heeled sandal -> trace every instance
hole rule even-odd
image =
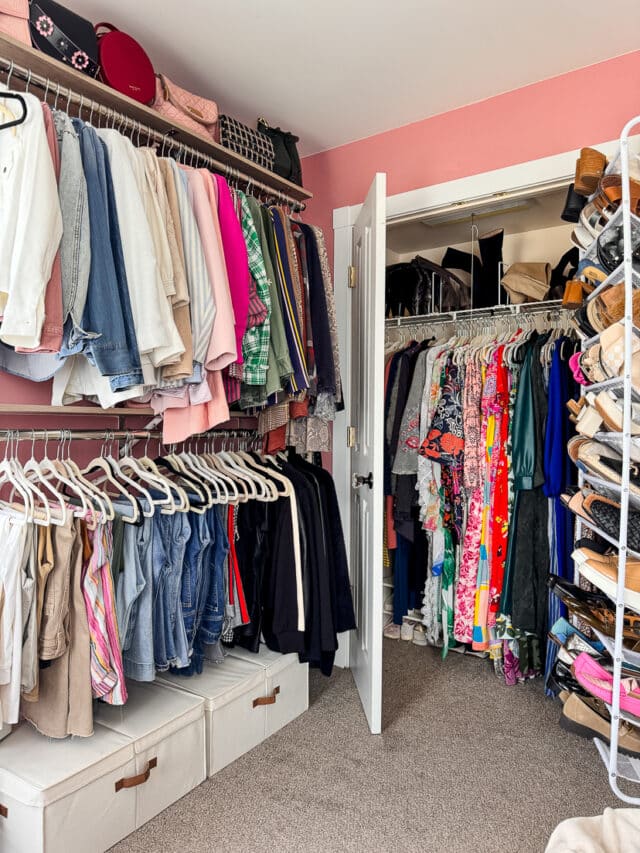
[[[623,428],[623,416],[622,401],[615,397],[605,390],[598,393],[593,402],[593,406],[598,415],[601,417],[601,422],[610,430],[616,432],[621,432]],[[640,404],[632,403],[632,414],[631,433],[635,436],[640,436]],[[594,417],[589,425],[596,422]],[[582,433],[586,435],[589,433]]]
[[[591,240],[597,238],[609,221],[610,215],[607,208],[601,209],[590,201],[581,211],[579,221],[579,225],[587,231],[591,236]]]
[[[624,281],[598,295],[595,299],[588,302],[586,306],[586,320],[595,333],[601,333],[610,326],[623,319],[625,312]],[[634,290],[632,298],[632,316],[634,325],[640,326],[640,290]]]
[[[581,653],[574,661],[572,667],[573,675],[579,683],[593,695],[610,705],[613,697],[613,674],[604,668],[586,653]],[[620,708],[633,715],[640,715],[640,686],[636,678],[624,679],[620,683]]]
[[[584,503],[587,496],[579,489],[573,493],[564,493],[560,495],[560,499],[568,510],[588,521],[593,522],[593,520],[584,508]]]
[[[562,300],[562,304],[563,308],[579,308],[583,303],[588,295],[595,289],[593,284],[577,279],[571,279],[566,282]]]
[[[622,200],[622,176],[618,174],[604,175],[599,183],[597,196],[596,194],[590,203],[603,213],[610,218],[620,205]],[[637,214],[640,210],[640,182],[630,178],[630,190],[631,212]]]
[[[615,614],[611,607],[609,598],[602,593],[594,593],[583,589],[555,575],[549,575],[548,586],[563,602],[571,612],[591,627],[599,631],[607,637],[613,637],[615,630]],[[640,638],[640,615],[625,613],[623,619],[623,638],[637,642]]]
[[[585,386],[589,385],[590,381],[585,375],[582,370],[580,361],[582,353],[578,351],[571,356],[569,360],[569,366],[575,381],[579,384]]]
[[[580,195],[589,196],[595,192],[604,173],[607,164],[607,160],[605,155],[595,149],[589,147],[581,149],[579,158],[576,163],[576,167],[574,183],[574,191]]]
[[[617,430],[616,422],[612,419],[611,412],[605,410],[603,405],[598,406],[598,397],[593,392],[589,392],[583,399],[587,401],[585,406],[584,404],[575,418],[576,430],[580,435],[592,439],[596,434],[602,430],[603,425],[613,430]]]

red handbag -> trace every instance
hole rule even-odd
[[[149,104],[154,100],[156,87],[154,70],[150,59],[142,47],[135,39],[108,23],[102,22],[94,26],[98,40],[100,75],[103,81],[116,90],[144,104]],[[102,28],[106,28],[107,32],[98,32]]]

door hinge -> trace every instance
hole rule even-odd
[[[348,268],[348,287],[353,290],[357,284],[357,268],[351,264]]]
[[[347,429],[347,448],[354,448],[356,445],[356,427],[350,425]]]

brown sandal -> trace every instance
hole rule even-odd
[[[593,148],[583,148],[580,153],[580,156],[576,164],[576,170],[574,184],[574,191],[579,194],[585,196],[590,196],[595,192],[602,177],[607,164],[606,156]]]
[[[587,304],[587,319],[596,332],[602,332],[607,328],[622,319],[625,313],[625,285],[623,281],[605,290]],[[632,300],[632,314],[634,326],[640,327],[640,290],[634,290]]]
[[[622,200],[622,177],[618,174],[604,176],[600,182],[598,193],[593,200],[594,206],[604,214],[610,215],[617,210]],[[640,183],[634,179],[630,179],[630,203],[631,212],[638,213],[640,209]]]
[[[580,280],[575,279],[566,281],[562,304],[562,308],[577,308],[582,305],[586,297],[594,290],[594,286]]]

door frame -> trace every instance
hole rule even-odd
[[[556,185],[570,183],[574,178],[576,160],[580,153],[579,149],[414,190],[387,197],[386,223],[402,221],[425,213],[487,202],[499,195],[503,199],[503,193],[516,195],[537,188],[541,190]],[[347,446],[347,429],[350,424],[350,376],[351,364],[350,351],[351,303],[348,279],[352,253],[353,226],[362,207],[358,204],[334,209],[333,214],[334,240],[334,285],[345,409],[337,414],[334,424],[332,460],[333,473],[344,531],[346,550],[350,553],[351,534],[350,527],[351,470],[350,451]],[[339,646],[335,661],[337,666],[349,667],[349,633],[339,635]],[[596,146],[609,158],[615,157],[619,148],[619,140],[613,140]]]

